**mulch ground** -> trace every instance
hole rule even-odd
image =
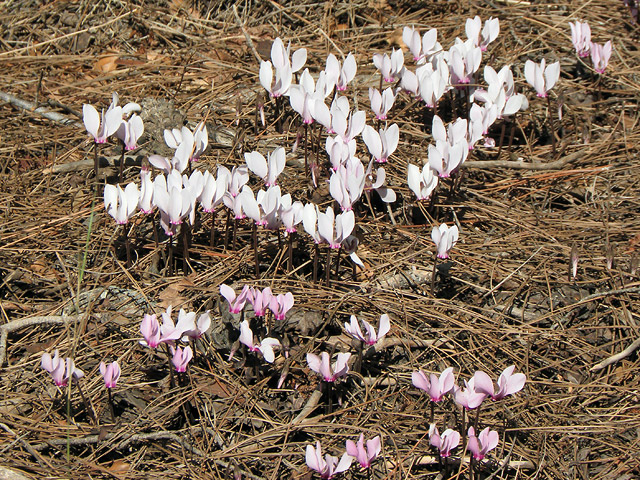
[[[225,2],[38,2],[6,2],[0,17],[0,91],[27,102],[21,107],[5,94],[0,117],[0,334],[0,475],[54,478],[309,478],[303,448],[319,439],[330,454],[342,454],[345,440],[382,435],[384,452],[371,471],[371,478],[435,478],[441,472],[428,442],[428,400],[411,386],[411,371],[420,368],[434,373],[452,365],[460,382],[480,369],[494,377],[511,364],[528,376],[521,393],[483,407],[480,422],[500,432],[500,444],[479,478],[618,479],[640,478],[640,394],[638,362],[638,251],[640,247],[638,125],[639,77],[638,29],[622,1],[517,2],[397,2],[381,0],[286,5],[271,1],[238,3],[236,16]],[[266,103],[268,127],[255,129],[256,96],[260,91],[256,54],[267,59],[274,37],[308,49],[311,72],[322,70],[327,54],[355,53],[359,73],[348,94],[363,107],[368,104],[368,87],[379,81],[370,57],[402,46],[401,27],[438,28],[439,41],[448,49],[456,36],[464,37],[464,20],[475,15],[500,18],[502,32],[483,57],[496,67],[511,64],[519,91],[529,96],[530,108],[518,116],[512,148],[474,150],[466,165],[460,189],[450,195],[443,189],[431,207],[418,208],[406,184],[407,163],[421,164],[426,158],[431,126],[421,106],[401,93],[389,118],[400,126],[401,144],[387,166],[388,182],[399,195],[390,212],[377,203],[356,211],[360,255],[367,267],[354,271],[345,257],[327,285],[322,257],[320,281],[312,280],[313,244],[303,233],[296,242],[293,272],[287,269],[286,247],[274,234],[260,233],[260,276],[255,278],[250,226],[241,223],[236,244],[209,246],[210,217],[202,216],[185,269],[178,248],[176,268],[168,271],[163,247],[155,244],[150,222],[137,215],[132,223],[133,267],[127,268],[121,233],[94,192],[92,144],[81,122],[82,104],[107,106],[113,93],[142,105],[147,129],[140,149],[127,158],[126,181],[137,181],[140,161],[162,150],[162,129],[207,120],[211,143],[198,168],[242,164],[244,152],[285,146],[289,153],[298,133],[295,115],[284,117],[284,133],[276,132],[273,103]],[[227,355],[239,332],[219,296],[219,284],[265,286],[295,295],[295,306],[281,330],[290,350],[270,367],[256,367]],[[164,354],[153,354],[139,344],[141,314],[169,306],[213,313],[214,327],[180,385],[170,381]],[[352,313],[375,324],[384,312],[393,319],[388,344],[366,357],[360,374],[353,373],[340,387],[341,404],[313,396],[320,383],[305,363],[306,352],[354,351],[341,329]],[[574,55],[568,21],[588,20],[596,42],[613,40],[614,51],[605,75],[599,78]],[[554,157],[546,103],[523,81],[525,59],[561,61],[561,79],[551,95],[558,140]],[[86,372],[69,404],[39,365],[42,353],[58,349]],[[280,184],[294,199],[329,204],[324,180],[317,191],[308,186],[300,149],[290,159]],[[440,264],[434,290],[430,287],[434,253],[430,227],[441,222],[460,225],[460,238],[449,261]],[[124,373],[114,393],[116,420],[111,418],[98,362],[119,359]],[[113,142],[103,150],[100,182],[116,182],[119,148]],[[460,425],[460,412],[450,402],[435,411],[439,424]],[[577,278],[568,276],[572,248],[579,256]],[[45,317],[45,323],[14,328],[11,322]],[[449,473],[456,478],[470,478],[465,464]],[[215,217],[219,235],[224,235],[225,215]],[[353,466],[345,478],[367,478]]]

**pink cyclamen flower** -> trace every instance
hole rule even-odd
[[[435,424],[430,425],[429,433],[430,445],[438,448],[440,455],[443,458],[450,456],[450,452],[460,444],[460,435],[458,432],[451,429],[446,429],[441,436]]]
[[[253,308],[256,317],[264,317],[266,313],[267,308],[269,308],[270,302],[273,295],[271,290],[268,286],[261,291],[261,290],[257,288],[251,288],[249,293],[248,300],[251,304]]]
[[[50,373],[56,385],[60,387],[67,386],[69,378],[77,380],[85,374],[79,369],[75,367],[74,361],[70,358],[63,359],[59,357],[59,353],[56,348],[53,358],[48,352],[43,353],[41,361],[41,367]]]
[[[440,402],[446,393],[450,392],[454,387],[454,382],[453,367],[449,367],[444,370],[438,378],[435,374],[430,374],[429,380],[425,373],[421,370],[412,373],[412,382],[414,386],[428,393],[432,402]]]
[[[141,117],[134,113],[127,121],[123,119],[115,135],[124,143],[126,150],[133,150],[137,148],[137,142],[144,132],[144,126]]]
[[[468,441],[467,448],[473,455],[476,460],[482,460],[490,450],[496,448],[499,442],[499,437],[498,432],[492,430],[488,427],[481,431],[477,437],[475,434],[475,430],[472,425],[468,430]]]
[[[273,313],[276,320],[285,320],[286,314],[292,307],[294,303],[294,298],[292,292],[288,292],[285,294],[280,294],[276,296],[272,296],[270,299],[269,307]]]
[[[379,435],[370,440],[366,440],[366,448],[362,432],[357,443],[356,443],[351,440],[346,440],[346,449],[347,453],[356,459],[362,468],[370,468],[371,464],[378,456],[381,450],[381,439]]]
[[[270,363],[274,363],[275,355],[273,348],[281,345],[277,339],[268,337],[263,339],[259,344],[254,341],[254,335],[247,320],[244,320],[240,326],[240,334],[239,341],[248,347],[249,351],[254,352],[258,351],[261,352],[265,360]]]
[[[569,23],[571,29],[572,41],[577,53],[581,57],[585,57],[589,56],[591,45],[591,33],[590,26],[585,22],[576,21],[575,23]]]
[[[455,385],[454,386],[454,401],[459,405],[467,410],[471,410],[479,407],[487,396],[487,394],[476,389],[474,376],[468,381],[464,380],[465,388],[461,388]]]
[[[388,314],[383,314],[380,318],[378,334],[376,333],[375,328],[367,322],[363,320],[362,322],[364,326],[365,331],[364,335],[361,329],[357,318],[355,315],[351,315],[350,319],[350,323],[345,323],[344,326],[348,334],[369,346],[374,345],[388,333],[390,329],[390,320]]]
[[[315,447],[312,445],[307,445],[306,450],[306,463],[309,468],[319,473],[322,479],[331,479],[337,474],[345,471],[349,469],[353,460],[353,459],[349,454],[345,452],[340,459],[339,458],[326,454],[323,459],[320,442],[318,440]]]
[[[141,323],[140,329],[144,340],[141,340],[140,343],[145,346],[152,348],[156,348],[160,343],[161,339],[161,335],[160,326],[157,320],[157,317],[154,313],[153,315],[145,314]]]
[[[240,294],[237,297],[234,291],[231,287],[221,283],[220,288],[220,292],[223,297],[229,302],[229,307],[230,313],[235,314],[240,313],[243,309],[248,299],[250,291],[250,287],[247,285],[244,286]]]
[[[125,225],[129,219],[135,212],[138,206],[140,195],[136,183],[129,183],[124,190],[118,185],[107,184],[104,188],[104,203],[107,213],[115,219],[117,224]]]
[[[538,97],[546,98],[549,92],[555,85],[559,79],[560,71],[560,64],[558,61],[545,67],[545,59],[542,59],[539,65],[529,59],[525,63],[525,79],[536,91]]]
[[[434,227],[432,230],[431,236],[437,248],[437,257],[441,259],[449,258],[449,252],[457,242],[458,238],[458,230],[457,226],[448,227],[446,224],[442,224],[438,227]]]
[[[105,364],[105,362],[100,362],[99,369],[104,379],[106,389],[107,388],[115,388],[120,376],[121,372],[118,362],[116,360],[110,364]]]
[[[522,390],[526,381],[526,376],[522,373],[513,373],[515,369],[514,365],[506,368],[501,374],[498,379],[498,390],[494,392],[494,386],[492,380],[485,372],[479,371],[475,372],[473,379],[476,391],[487,395],[494,400],[498,400]]]
[[[608,64],[612,51],[612,45],[611,40],[602,45],[595,43],[591,43],[591,50],[590,48],[592,62],[595,70],[600,74],[604,74],[606,68]]]
[[[378,120],[387,120],[387,115],[394,103],[396,98],[391,88],[391,87],[386,88],[382,93],[375,88],[371,87],[369,90],[369,97],[371,105],[371,108]]]
[[[175,348],[171,345],[170,348],[172,355],[172,362],[176,369],[176,372],[185,372],[189,363],[193,357],[192,347],[188,346],[183,349],[181,347]]]
[[[332,366],[330,356],[327,352],[322,352],[320,357],[311,353],[307,353],[306,359],[310,369],[321,375],[326,382],[334,382],[339,378],[347,375],[349,370],[348,361],[351,357],[351,353],[338,353],[336,362]]]

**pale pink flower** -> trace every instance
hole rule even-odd
[[[421,369],[412,373],[412,382],[414,386],[428,393],[432,402],[440,402],[446,393],[450,392],[454,387],[455,380],[453,373],[453,368],[449,367],[442,372],[439,377],[431,373],[428,379],[427,376]]]
[[[160,326],[157,320],[157,317],[154,313],[153,315],[145,314],[142,320],[140,328],[144,340],[141,340],[140,343],[145,346],[152,348],[156,348],[161,342],[161,335]]]
[[[249,351],[254,352],[259,351],[267,362],[272,363],[275,358],[274,347],[280,346],[280,343],[277,339],[268,337],[263,339],[260,343],[255,342],[253,333],[247,320],[244,320],[240,326],[240,334],[239,341],[248,347]]]
[[[289,310],[293,307],[294,302],[294,298],[292,292],[288,292],[285,294],[279,294],[276,296],[271,296],[269,303],[269,308],[273,313],[276,320],[285,320],[286,315]]]
[[[457,242],[458,238],[458,230],[457,226],[448,227],[446,224],[442,224],[438,227],[433,227],[431,235],[433,241],[436,246],[438,258],[443,259],[449,258],[449,252]]]
[[[346,440],[346,449],[347,453],[356,459],[362,468],[370,468],[372,463],[377,457],[381,450],[381,439],[379,435],[370,440],[366,440],[366,446],[365,448],[364,436],[361,434],[357,443],[356,443],[351,440]]]
[[[330,357],[327,352],[322,352],[320,357],[311,353],[307,353],[307,361],[309,368],[322,376],[324,381],[329,382],[334,382],[339,378],[345,376],[349,372],[348,361],[351,357],[351,353],[338,353],[336,362],[332,366]]]
[[[322,479],[331,479],[336,475],[349,469],[353,460],[353,459],[346,451],[339,460],[338,458],[328,454],[327,453],[323,459],[320,442],[318,440],[315,447],[312,445],[307,445],[306,450],[306,463],[309,468],[319,473]]]
[[[472,425],[468,430],[468,441],[467,448],[473,455],[476,460],[482,460],[487,454],[491,450],[497,447],[499,440],[498,432],[492,430],[488,427],[481,431],[477,437],[475,434],[475,430]]]
[[[458,432],[451,429],[447,429],[440,435],[435,424],[431,424],[429,431],[430,444],[438,449],[441,457],[444,458],[450,456],[450,452],[460,444],[460,435]]]
[[[105,362],[100,362],[99,369],[104,379],[106,389],[107,388],[115,388],[120,376],[121,372],[118,362],[115,361],[107,365]]]
[[[175,348],[171,345],[170,348],[172,355],[172,362],[175,367],[177,372],[181,373],[186,371],[188,364],[193,357],[192,347],[188,346],[183,349],[181,347]]]
[[[118,185],[107,184],[104,188],[104,204],[108,214],[115,219],[117,224],[125,225],[137,209],[140,197],[137,185],[134,183],[129,183],[124,190]]]
[[[53,358],[48,352],[43,353],[41,360],[41,367],[45,370],[50,373],[56,385],[60,387],[67,386],[69,378],[71,378],[76,381],[84,375],[83,371],[75,367],[74,361],[70,358],[63,359],[59,357],[59,353],[56,348]]]
[[[591,45],[591,33],[590,26],[585,22],[576,21],[575,23],[569,23],[571,29],[572,41],[577,53],[581,57],[585,57],[589,56]]]
[[[486,393],[477,391],[475,385],[475,378],[473,377],[468,381],[464,380],[465,388],[461,388],[454,385],[454,402],[468,410],[474,409],[480,406],[486,397]]]
[[[537,91],[537,96],[545,98],[547,97],[548,93],[555,85],[559,79],[560,71],[560,63],[556,62],[546,66],[544,57],[539,65],[529,59],[525,63],[525,80]]]
[[[221,283],[220,288],[220,292],[223,297],[228,301],[230,313],[235,314],[240,313],[243,309],[248,299],[250,291],[250,287],[247,285],[244,286],[240,294],[237,297],[235,291],[231,287]]]
[[[608,64],[612,51],[612,45],[611,40],[602,45],[595,43],[591,43],[591,57],[595,71],[603,75]]]
[[[344,326],[348,334],[357,339],[370,346],[374,345],[388,333],[390,329],[390,322],[388,314],[383,314],[380,318],[378,334],[376,333],[375,328],[366,321],[362,320],[362,324],[364,325],[365,333],[363,334],[356,316],[351,314],[350,323],[345,323]]]
[[[526,381],[526,376],[522,373],[513,373],[515,369],[514,365],[506,368],[501,374],[498,379],[498,390],[494,392],[494,386],[492,380],[485,372],[479,371],[475,372],[473,377],[476,391],[490,396],[494,400],[499,400],[507,396],[518,392],[523,389]]]

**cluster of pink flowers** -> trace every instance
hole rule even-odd
[[[599,44],[591,41],[591,30],[589,25],[585,22],[576,21],[573,23],[569,23],[571,30],[572,41],[577,53],[580,57],[584,57],[591,56],[591,58],[594,70],[600,74],[604,74],[606,68],[608,64],[612,51],[612,44],[610,40],[603,44]]]
[[[179,341],[186,342],[199,339],[208,331],[211,325],[211,319],[208,311],[198,316],[195,312],[187,312],[183,309],[179,309],[177,323],[174,323],[172,316],[172,307],[171,305],[161,314],[162,324],[159,323],[156,314],[144,314],[140,327],[143,338],[139,343],[150,348],[155,348],[164,343],[168,345],[172,355],[172,362],[177,372],[185,372],[188,364],[194,356],[191,346],[182,347],[175,344]]]
[[[497,401],[522,390],[526,381],[525,375],[521,373],[514,373],[515,366],[509,366],[500,375],[497,382],[497,389],[487,373],[480,371],[476,371],[472,378],[464,381],[464,387],[460,388],[456,383],[452,367],[447,368],[438,375],[432,373],[427,376],[422,370],[414,371],[412,375],[412,382],[414,386],[426,392],[433,403],[441,402],[448,393],[452,394],[454,402],[466,410],[472,410],[478,408],[487,397]],[[498,433],[487,428],[483,430],[476,436],[474,427],[469,427],[468,432],[468,442],[467,447],[476,459],[480,460],[485,457],[488,452],[496,447],[498,443]],[[436,425],[432,424],[429,431],[430,444],[437,448],[441,457],[447,457],[453,449],[459,446],[461,437],[457,431],[448,428],[440,435]]]
[[[70,358],[63,359],[59,356],[59,352],[56,348],[53,358],[48,352],[44,352],[41,359],[41,367],[46,371],[50,373],[55,384],[59,387],[67,386],[70,379],[77,382],[80,378],[84,377],[84,372],[75,366],[74,360]],[[120,368],[118,362],[115,361],[110,364],[100,363],[99,369],[104,379],[105,387],[109,389],[115,388],[120,376]]]
[[[351,440],[346,440],[346,450],[340,458],[327,454],[323,457],[320,441],[317,441],[315,447],[312,445],[307,445],[306,450],[306,463],[309,468],[319,473],[322,479],[329,479],[340,473],[344,472],[349,469],[354,459],[356,460],[362,469],[369,469],[374,461],[381,452],[381,439],[379,435],[367,441],[365,447],[364,435],[361,434],[357,443]]]

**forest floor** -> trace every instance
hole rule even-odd
[[[639,31],[622,1],[507,1],[397,2],[390,0],[358,0],[347,2],[238,2],[236,15],[227,2],[3,1],[0,46],[2,108],[0,134],[0,478],[311,478],[303,452],[318,440],[326,452],[341,456],[345,440],[381,435],[383,451],[368,474],[353,466],[342,478],[472,478],[459,448],[444,468],[429,443],[429,400],[411,384],[412,371],[438,372],[453,366],[459,384],[481,369],[495,379],[510,364],[527,376],[524,390],[503,400],[483,404],[479,423],[500,432],[500,444],[477,469],[475,478],[640,479],[640,405],[639,334],[640,162],[638,158],[640,82]],[[102,148],[97,189],[93,168],[93,143],[82,124],[83,103],[106,107],[115,91],[123,103],[138,102],[146,129],[140,148],[126,157],[125,180],[139,182],[140,166],[150,154],[167,154],[162,129],[207,122],[210,145],[195,168],[207,169],[244,163],[243,153],[286,147],[288,164],[278,183],[297,201],[331,204],[324,172],[316,190],[305,175],[303,145],[292,153],[300,118],[285,108],[283,134],[277,131],[273,101],[266,102],[267,127],[256,124],[256,99],[260,93],[258,56],[268,60],[274,38],[308,50],[307,66],[314,75],[324,67],[327,54],[355,54],[359,73],[345,94],[371,117],[367,89],[380,81],[371,56],[402,47],[402,27],[435,28],[445,50],[465,34],[465,19],[499,17],[501,33],[485,54],[477,82],[482,84],[483,65],[512,65],[518,91],[528,96],[530,107],[517,115],[511,148],[506,145],[513,123],[506,123],[504,148],[474,148],[463,168],[458,189],[441,188],[431,204],[418,205],[407,185],[407,164],[423,165],[432,136],[430,115],[423,105],[400,92],[388,120],[400,126],[400,145],[384,168],[398,199],[388,208],[375,201],[356,210],[356,233],[364,268],[354,268],[345,254],[326,276],[325,247],[321,245],[320,278],[313,282],[313,241],[300,229],[294,243],[293,269],[288,269],[287,243],[273,233],[259,233],[259,273],[256,277],[249,222],[238,225],[236,241],[225,240],[225,214],[214,217],[218,241],[210,246],[211,216],[199,215],[186,262],[179,245],[169,267],[165,244],[156,244],[150,220],[138,213],[128,225],[132,249],[129,269],[121,229],[105,211],[100,185],[117,182],[119,147],[113,140]],[[222,285],[270,287],[276,293],[292,292],[296,303],[277,330],[289,350],[269,366],[241,351],[228,360],[239,329],[218,289]],[[168,306],[212,314],[213,331],[198,343],[196,357],[179,383],[170,376],[166,356],[139,345],[142,314],[162,312]],[[391,331],[338,386],[327,393],[304,359],[307,352],[357,351],[342,327],[352,314],[377,326],[381,314],[391,317]],[[574,53],[568,22],[588,20],[595,42],[613,41],[613,56],[602,77]],[[524,80],[525,60],[561,62],[561,77],[547,104]],[[79,387],[57,388],[41,366],[42,353],[57,350],[84,371]],[[441,223],[459,225],[460,238],[432,283],[435,251],[430,228]],[[123,373],[113,393],[113,419],[98,364],[118,359]],[[435,409],[437,425],[464,429],[462,414],[449,398]],[[570,275],[571,251],[578,254],[577,276]],[[499,121],[490,132],[498,140],[502,129]],[[367,148],[360,142],[358,151],[364,161]],[[404,64],[416,68],[407,52]]]

